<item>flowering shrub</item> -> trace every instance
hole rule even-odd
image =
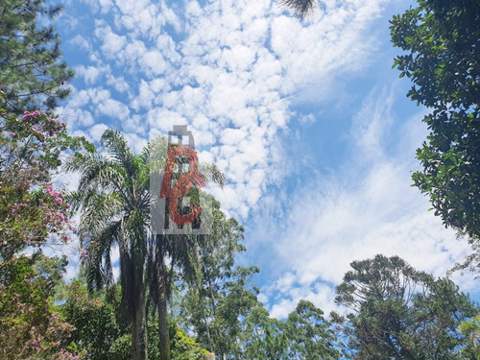
[[[48,114],[37,111],[26,111],[20,118],[0,108],[0,258],[7,259],[26,247],[42,245],[51,234],[56,235],[62,241],[67,241],[69,228],[68,221],[68,207],[61,192],[53,188],[50,181],[52,172],[60,166],[60,157],[63,152],[84,149],[91,150],[91,146],[82,138],[75,138],[68,135],[65,125],[56,118]]]
[[[33,359],[76,360],[80,357],[68,348],[70,335],[73,328],[60,316],[53,302],[54,287],[60,281],[66,262],[36,254],[31,257],[17,255],[28,247],[41,247],[51,235],[63,241],[68,241],[68,233],[71,229],[69,223],[69,208],[62,192],[54,188],[51,182],[52,173],[60,166],[61,153],[84,150],[92,150],[90,145],[83,139],[69,136],[63,123],[51,115],[38,111],[28,111],[19,117],[0,107],[0,360]]]
[[[78,360],[78,356],[68,348],[71,334],[74,328],[62,318],[53,303],[54,288],[60,278],[66,263],[63,259],[49,258],[40,254],[36,254],[32,257],[23,256],[0,263],[0,356],[1,360],[37,359]]]

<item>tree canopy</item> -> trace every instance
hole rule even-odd
[[[477,0],[448,1],[436,0],[419,0],[418,5],[391,19],[391,35],[393,44],[406,52],[397,56],[394,63],[401,76],[410,78],[413,84],[408,94],[409,98],[428,109],[428,113],[423,119],[429,130],[428,138],[416,153],[423,169],[412,174],[414,183],[421,191],[429,196],[436,215],[440,216],[446,226],[451,227],[468,236],[478,253],[469,259],[479,261],[478,243],[480,236],[480,61],[480,7]]]

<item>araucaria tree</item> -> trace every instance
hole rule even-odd
[[[429,130],[428,136],[422,147],[416,152],[423,169],[413,174],[414,183],[421,191],[429,196],[436,215],[440,216],[446,226],[452,227],[468,237],[476,251],[468,260],[466,265],[480,263],[480,25],[480,6],[477,0],[446,1],[440,0],[418,0],[418,5],[393,18],[391,22],[391,33],[393,44],[407,52],[395,58],[395,66],[402,76],[408,76],[414,83],[407,95],[413,100],[427,107],[429,112],[423,119]]]
[[[469,345],[468,341],[459,330],[462,320],[467,320],[479,311],[452,281],[444,278],[436,279],[430,275],[416,270],[399,258],[377,255],[374,259],[351,262],[352,270],[345,274],[343,283],[337,287],[337,303],[349,308],[351,312],[346,323],[346,333],[350,336],[349,348],[351,358],[359,359],[459,359]]]

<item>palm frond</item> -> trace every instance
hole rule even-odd
[[[109,284],[113,281],[112,276],[111,259],[110,254],[112,245],[117,239],[118,232],[120,227],[120,222],[114,222],[105,227],[103,230],[97,233],[90,233],[89,236],[83,235],[80,240],[83,248],[87,251],[87,255],[84,260],[83,266],[85,267],[87,279],[87,285],[90,290],[102,288],[105,284]]]
[[[215,183],[219,185],[223,188],[223,187],[225,183],[225,176],[215,164],[207,164],[203,166],[202,167],[201,172],[206,176],[209,181],[213,181]]]
[[[117,220],[121,215],[124,205],[120,197],[117,193],[101,193],[90,190],[81,194],[80,196],[83,211],[81,215],[80,224],[80,234],[85,233],[97,233],[101,231],[113,221]]]
[[[313,8],[316,2],[315,0],[280,0],[280,3],[290,8],[295,11],[295,12],[299,17],[304,18]]]
[[[122,166],[126,171],[129,176],[135,176],[135,168],[133,162],[134,154],[131,152],[125,139],[119,131],[108,129],[103,134],[101,140],[106,147],[114,158],[122,164]]]

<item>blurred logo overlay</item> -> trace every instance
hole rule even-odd
[[[172,131],[168,132],[168,141],[160,137],[151,141],[150,156],[150,166],[151,214],[152,234],[157,235],[181,234],[188,235],[202,235],[211,233],[212,218],[211,213],[211,198],[200,189],[206,185],[205,177],[201,173],[192,133],[188,131],[187,126],[174,126]]]

